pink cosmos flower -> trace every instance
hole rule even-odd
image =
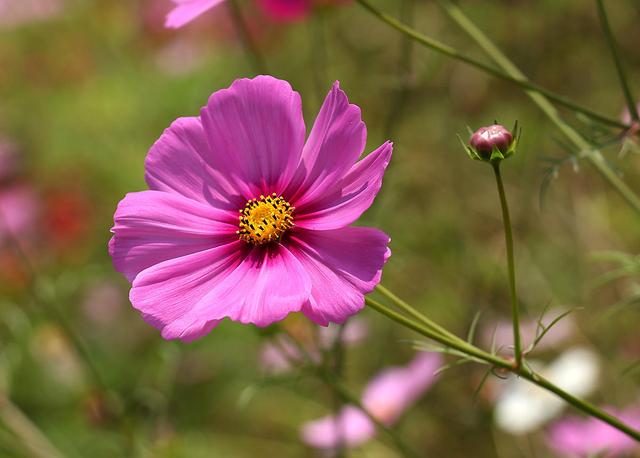
[[[161,330],[163,338],[189,341],[203,336],[226,317],[239,322],[265,326],[285,318],[290,312],[301,312],[317,324],[340,323],[364,307],[364,297],[380,280],[382,267],[390,255],[388,235],[376,229],[350,226],[372,203],[381,186],[383,174],[392,154],[392,144],[387,142],[358,162],[366,141],[366,129],[357,106],[351,105],[336,81],[325,100],[306,141],[300,95],[286,82],[266,75],[254,78],[236,80],[229,88],[213,93],[199,117],[178,118],[151,148],[146,160],[146,180],[150,190],[128,194],[118,205],[109,248],[115,267],[132,282],[130,300],[146,321]]]
[[[275,20],[285,22],[299,20],[308,16],[314,6],[320,5],[345,3],[346,0],[258,0],[258,4],[268,16]],[[223,2],[225,0],[172,0],[176,5],[172,11],[167,15],[165,26],[169,28],[179,28],[187,24],[206,12]]]
[[[422,352],[405,367],[391,367],[378,374],[366,387],[361,400],[363,406],[372,416],[387,426],[394,424],[405,411],[420,398],[425,391],[434,383],[437,377],[436,371],[442,366],[442,358],[440,354]],[[301,430],[302,440],[312,447],[325,450],[335,450],[341,446],[351,448],[359,446],[371,439],[376,433],[376,426],[363,411],[352,405],[346,405],[337,416],[329,416],[304,424]]]
[[[594,418],[567,417],[557,422],[551,427],[547,439],[549,445],[559,456],[573,458],[583,458],[595,456],[610,457],[626,456],[634,451],[640,450],[638,443],[623,433],[603,422]],[[629,425],[635,428],[640,428],[640,408],[632,407],[621,412],[611,409],[605,409]]]

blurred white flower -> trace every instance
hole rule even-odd
[[[494,420],[497,426],[506,431],[513,434],[525,434],[538,428],[558,415],[566,405],[564,401],[555,395],[525,380],[514,378],[509,380],[495,407]],[[578,397],[585,397],[592,393],[597,386],[600,366],[597,356],[591,350],[581,347],[575,347],[564,352],[548,366],[537,369],[538,373],[562,389]],[[536,363],[530,362],[532,366],[536,367]]]

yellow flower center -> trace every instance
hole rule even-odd
[[[277,240],[289,229],[294,226],[292,215],[295,208],[290,205],[287,201],[274,193],[266,197],[261,195],[259,199],[252,199],[247,202],[244,208],[240,210],[238,235],[241,240],[254,245],[260,245]]]

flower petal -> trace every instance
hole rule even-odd
[[[209,99],[207,106],[202,109],[201,114],[203,124],[213,156],[211,164],[232,182],[237,190],[248,199],[274,192],[281,194],[289,182],[300,160],[306,130],[302,114],[300,95],[286,82],[269,76],[259,76],[253,79],[238,79],[229,88],[215,92]]]
[[[166,16],[165,27],[170,28],[179,28],[192,21],[207,11],[221,3],[225,0],[172,0],[176,5],[170,13]]]
[[[237,241],[222,247],[171,261],[152,267],[141,273],[134,282],[131,299],[135,307],[154,320],[147,320],[155,326],[161,328],[163,337],[169,339],[190,338],[192,329],[200,330],[205,323],[217,322],[227,317],[234,321],[265,326],[284,319],[291,312],[299,311],[310,294],[310,281],[296,258],[284,246],[266,247],[251,247],[243,242]]]
[[[547,444],[561,457],[625,456],[640,448],[636,441],[609,425],[595,418],[583,418],[571,416],[557,421],[551,425],[547,437]],[[632,406],[622,411],[607,407],[602,410],[620,419],[625,423],[634,428],[640,427],[640,409]]]
[[[387,142],[355,164],[349,171],[344,178],[335,185],[333,191],[327,192],[326,196],[305,207],[296,204],[296,225],[307,229],[322,230],[335,229],[346,226],[352,223],[365,211],[369,208],[381,187],[384,172],[391,158],[392,150],[392,142]]]
[[[203,304],[206,296],[224,276],[242,262],[244,243],[237,240],[227,244],[168,260],[150,267],[142,272],[135,278],[130,294],[130,299],[134,307],[141,312],[145,320],[162,331],[162,336],[167,339],[180,339],[188,341],[198,338],[210,331],[219,320],[211,319],[207,313],[207,309]]]
[[[127,194],[119,204],[114,217],[115,224],[111,230],[114,234],[109,244],[109,249],[115,268],[123,273],[130,282],[143,270],[160,262],[211,248],[236,239],[237,219],[233,213],[220,210],[178,195],[157,191],[144,191]]]
[[[346,95],[339,87],[339,82],[335,82],[325,100],[315,121],[302,154],[302,159],[294,180],[287,191],[292,203],[297,207],[301,208],[323,195],[326,190],[334,186],[354,164],[363,151],[366,143],[366,127],[361,118],[360,108],[356,105],[350,104]]]
[[[395,423],[402,413],[419,399],[422,395],[437,379],[436,370],[444,364],[440,353],[421,352],[406,366],[388,368],[381,372],[369,382],[362,395],[362,402],[366,409],[379,420],[388,425]]]
[[[346,405],[337,416],[327,416],[304,424],[301,430],[301,438],[307,444],[315,448],[333,450],[342,447],[346,447],[351,448],[356,447],[370,440],[376,433],[376,427],[366,414],[356,407],[351,405]]]
[[[374,228],[358,227],[348,227],[340,229],[325,231],[296,230],[288,241],[288,247],[300,261],[311,279],[312,286],[310,299],[303,305],[302,312],[315,323],[325,326],[330,322],[342,323],[350,316],[359,311],[364,305],[364,294],[370,292],[380,280],[383,266],[390,255],[390,250],[386,247],[390,240],[386,234]]]
[[[274,246],[252,247],[241,263],[223,279],[221,278],[205,299],[209,315],[213,319],[220,320],[226,317],[245,324],[251,323],[263,327],[284,319],[289,313],[300,311],[303,304],[309,297],[311,290],[311,282],[302,265],[288,249],[281,245]]]
[[[236,211],[244,206],[247,199],[237,194],[222,175],[216,170],[211,162],[212,155],[199,117],[186,117],[175,120],[150,149],[145,161],[145,179],[150,189],[175,193],[219,208],[228,209]]]

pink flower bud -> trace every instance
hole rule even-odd
[[[511,132],[502,125],[495,124],[487,127],[480,128],[473,133],[470,140],[470,145],[481,158],[487,159],[491,157],[494,148],[506,155],[513,143],[513,136]]]

